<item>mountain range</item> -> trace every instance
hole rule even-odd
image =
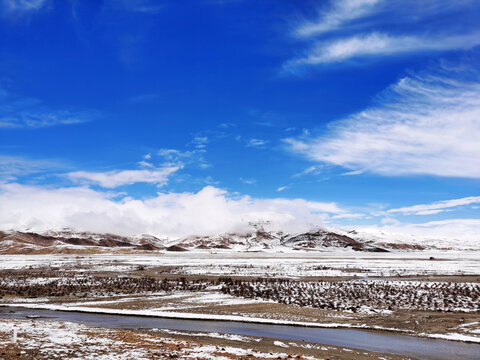
[[[252,251],[289,251],[293,250],[314,251],[332,251],[338,249],[363,252],[387,252],[399,250],[423,250],[434,246],[424,245],[420,242],[395,241],[391,236],[367,236],[354,230],[348,231],[337,229],[318,229],[298,234],[267,231],[258,226],[252,228],[252,231],[241,233],[227,233],[216,235],[194,235],[177,239],[162,238],[150,235],[126,236],[85,232],[78,232],[67,229],[59,231],[47,231],[42,233],[23,231],[0,231],[0,254],[38,254],[61,253],[87,253],[176,251],[205,251],[209,250]]]

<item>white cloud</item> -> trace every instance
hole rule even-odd
[[[219,185],[220,183],[220,181],[216,180],[211,176],[208,176],[203,179],[203,183],[207,185]]]
[[[240,182],[241,181],[246,184],[251,185],[255,184],[256,182],[256,180],[255,179],[247,178],[240,178]]]
[[[359,219],[368,217],[364,214],[356,213],[344,213],[346,214],[341,214],[333,216],[332,215],[332,219],[337,219],[335,220],[342,219]]]
[[[3,14],[21,14],[40,10],[47,5],[48,1],[46,0],[2,0],[0,3],[0,8],[3,8]]]
[[[434,221],[423,223],[409,224],[393,223],[390,225],[378,226],[358,227],[357,229],[365,233],[373,235],[382,240],[387,241],[413,243],[447,248],[466,249],[479,249],[478,236],[480,232],[480,219],[450,219],[446,220]]]
[[[411,206],[387,210],[388,213],[398,213],[406,215],[412,215],[410,214],[421,215],[429,215],[439,213],[452,208],[474,204],[480,203],[480,196],[470,196],[470,197],[441,201],[436,202],[428,204],[422,204]]]
[[[459,49],[468,49],[480,44],[480,33],[467,34],[463,35],[438,35],[434,37],[412,35],[400,36],[394,36],[382,33],[372,33],[366,35],[354,36],[342,39],[337,39],[327,42],[323,41],[317,42],[311,50],[309,50],[305,56],[288,62],[285,66],[286,69],[295,67],[304,64],[310,65],[340,62],[354,58],[377,56],[375,57],[426,51],[439,51]]]
[[[282,186],[277,188],[277,192],[281,192],[289,188],[289,186]]]
[[[343,120],[331,124],[329,131],[320,137],[312,138],[306,137],[285,139],[292,150],[305,156],[314,161],[325,162],[344,167],[354,171],[375,173],[388,176],[403,175],[428,175],[473,178],[480,178],[480,105],[480,76],[474,71],[444,68],[433,74],[405,77],[391,87],[378,98],[377,105],[355,114]]]
[[[379,10],[376,6],[383,1],[381,0],[337,0],[331,3],[331,7],[320,15],[319,19],[315,21],[306,21],[299,25],[295,32],[297,36],[303,37],[307,37],[324,33],[337,29],[346,23],[355,19],[363,17]]]
[[[66,110],[58,111],[55,110],[39,111],[24,110],[15,114],[13,113],[3,113],[0,105],[0,128],[14,128],[27,127],[34,128],[47,127],[59,125],[69,125],[87,122],[97,117],[97,114],[93,112],[74,112]]]
[[[177,161],[181,159],[189,158],[196,154],[198,152],[196,151],[187,151],[183,152],[175,149],[161,149],[156,153],[160,156],[170,161]]]
[[[249,222],[270,222],[269,229],[294,232],[307,230],[320,224],[330,216],[346,213],[334,203],[313,202],[300,199],[257,199],[246,196],[233,197],[224,190],[209,186],[196,193],[160,193],[155,197],[145,200],[126,198],[120,201],[114,201],[113,195],[85,187],[55,188],[14,184],[2,184],[0,188],[0,229],[30,229],[35,232],[50,229],[60,229],[66,227],[79,230],[125,234],[135,234],[146,233],[162,236],[178,237],[194,234],[212,234],[247,230]]]
[[[33,98],[21,97],[15,94],[10,93],[0,88],[0,128],[20,128],[24,127],[35,128],[46,127],[58,125],[68,125],[82,123],[97,119],[99,115],[96,111],[75,111],[68,109],[53,109],[44,104],[40,100]]]
[[[233,123],[225,122],[227,123],[221,123],[217,126],[220,128],[224,129],[228,129],[237,127],[237,124]]]
[[[137,163],[139,166],[144,167],[153,168],[154,166],[153,164],[143,160]]]
[[[60,164],[54,161],[46,160],[35,160],[22,157],[12,156],[0,155],[0,182],[4,182],[11,181],[15,180],[18,176],[21,176],[39,173],[49,170],[60,168]]]
[[[105,172],[98,172],[76,171],[65,174],[66,177],[76,183],[95,184],[105,188],[113,188],[124,185],[128,185],[141,182],[155,184],[159,186],[163,186],[167,183],[170,176],[181,168],[181,166],[166,166],[162,168],[135,170],[116,170]]]
[[[199,164],[198,162],[198,166],[202,169],[207,169],[212,167],[212,165],[208,163],[204,162],[200,162]],[[200,158],[200,161],[206,161],[202,158]]]
[[[240,3],[244,1],[245,0],[204,0],[204,4],[205,3],[212,5],[221,5],[219,6],[230,5]]]
[[[260,139],[252,138],[254,139],[250,139],[247,144],[247,147],[252,147],[263,148],[268,142],[268,141]]]
[[[104,2],[109,6],[115,8],[120,8],[120,9],[134,13],[150,14],[153,15],[158,13],[163,10],[166,6],[165,2],[161,1],[153,0],[109,0]]]
[[[453,2],[449,0],[426,0],[419,2],[415,0],[396,1],[392,0],[332,0],[327,5],[320,8],[318,17],[313,20],[302,20],[295,25],[294,35],[306,43],[308,48],[303,55],[287,61],[282,67],[285,72],[295,72],[307,65],[313,65],[345,62],[350,59],[367,58],[376,58],[425,52],[470,49],[480,44],[479,25],[466,22],[463,27],[458,26],[458,19],[464,14],[478,12],[480,8],[476,2],[471,0],[460,0]],[[429,22],[441,13],[443,17],[441,22]],[[428,31],[418,29],[425,29],[424,22],[429,21]]]
[[[306,175],[317,175],[321,174],[322,170],[322,166],[319,166],[313,165],[300,172],[293,175],[293,177],[298,177]]]
[[[209,138],[205,137],[200,139],[195,138],[194,142],[196,145],[196,149],[191,151],[182,151],[175,149],[160,149],[156,154],[167,160],[181,165],[184,164],[192,164],[202,169],[207,169],[213,166],[202,156],[207,152],[205,148]]]
[[[209,142],[209,141],[208,137],[204,136],[195,136],[192,142],[197,149],[202,149],[206,148],[206,147]]]
[[[350,176],[363,174],[365,172],[362,170],[353,170],[355,171],[350,171],[340,174],[343,176]]]
[[[471,0],[459,0],[455,1],[447,0],[424,0],[420,2],[415,0],[331,0],[328,5],[319,9],[318,16],[315,20],[302,20],[296,26],[294,33],[296,36],[304,38],[321,36],[331,32],[349,30],[356,30],[377,25],[383,25],[387,23],[407,23],[418,22],[441,13],[446,13],[466,8],[475,2]]]

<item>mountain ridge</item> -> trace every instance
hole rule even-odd
[[[241,233],[226,233],[215,235],[193,235],[177,239],[162,238],[151,235],[124,236],[107,233],[79,232],[68,229],[57,231],[50,230],[42,233],[12,230],[6,231],[0,231],[0,254],[55,253],[84,252],[104,252],[102,253],[125,251],[192,251],[211,250],[252,251],[286,251],[293,250],[316,251],[331,251],[340,249],[363,252],[386,252],[398,250],[424,250],[425,247],[417,243],[403,243],[387,241],[376,241],[364,238],[355,231],[351,231],[324,229],[317,229],[297,234],[290,234],[279,231],[267,231],[260,227],[254,227],[252,231]]]

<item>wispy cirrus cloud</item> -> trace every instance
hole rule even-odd
[[[16,180],[18,177],[28,175],[37,174],[58,169],[62,167],[61,164],[56,161],[48,160],[37,160],[18,156],[0,155],[0,182],[8,182]]]
[[[194,164],[203,169],[206,169],[212,166],[204,157],[206,150],[205,148],[207,143],[206,141],[202,141],[196,144],[196,150],[182,151],[175,149],[162,149],[158,150],[157,155],[170,162],[181,164]]]
[[[293,177],[300,177],[306,175],[318,175],[322,173],[322,166],[313,165],[300,172],[293,175]]]
[[[285,139],[292,151],[302,154],[311,160],[340,166],[359,173],[366,172],[389,176],[402,175],[427,175],[472,178],[480,178],[480,116],[480,74],[475,70],[449,68],[445,66],[437,72],[404,77],[379,96],[375,105],[342,120],[332,123],[329,130],[321,136]]]
[[[421,2],[413,0],[335,0],[327,3],[317,9],[317,16],[312,19],[302,19],[296,25],[294,31],[294,35],[301,38],[318,37],[333,32],[348,31],[352,30],[359,31],[379,25],[383,25],[391,23],[414,23],[433,16],[443,13],[454,12],[466,8],[475,3],[471,0],[460,0],[453,2],[449,0],[425,0]]]
[[[39,10],[47,6],[49,2],[48,0],[0,0],[0,16],[18,16],[34,12]]]
[[[147,168],[153,168],[154,166],[153,164],[147,161],[143,160],[142,160],[137,163],[137,164],[142,167]]]
[[[480,204],[480,196],[471,196],[469,197],[440,201],[427,204],[422,204],[404,207],[399,208],[391,209],[386,212],[390,213],[394,213],[406,215],[430,215],[435,214],[449,210],[454,208],[476,204]]]
[[[313,19],[305,19],[297,23],[293,32],[294,36],[308,45],[302,54],[285,62],[282,69],[287,72],[296,72],[300,67],[345,62],[351,59],[376,59],[400,55],[468,49],[472,48],[480,44],[480,24],[464,22],[459,27],[455,17],[462,13],[479,11],[480,7],[472,0],[462,0],[455,2],[444,0],[418,2],[413,0],[399,1],[373,0],[337,0],[319,8],[317,17]],[[453,14],[441,23],[430,22],[429,32],[425,32],[424,28],[417,25],[440,14],[445,14]]]
[[[206,136],[195,136],[192,141],[192,144],[198,149],[205,149],[207,146],[209,142],[209,138]]]
[[[120,186],[129,185],[137,183],[150,183],[158,186],[162,186],[166,185],[170,176],[183,167],[180,165],[169,165],[162,167],[156,168],[129,170],[116,170],[104,172],[75,171],[65,174],[66,177],[75,183],[84,184],[89,184],[98,185],[104,188],[115,188]]]
[[[4,90],[0,88],[0,128],[37,128],[54,126],[59,125],[69,125],[87,122],[97,119],[99,116],[99,112],[90,110],[83,111],[67,109],[55,109],[45,104],[39,99],[27,97],[22,97]]]
[[[220,6],[236,4],[241,3],[246,0],[203,0],[204,3],[212,5],[220,5]]]
[[[264,148],[268,143],[268,141],[266,140],[254,138],[253,138],[249,140],[246,145],[247,147]]]
[[[104,5],[105,6],[122,9],[133,13],[137,13],[150,14],[154,15],[165,9],[166,5],[165,1],[155,0],[107,0]]]
[[[250,178],[245,178],[241,177],[240,180],[242,182],[246,184],[251,185],[255,184],[257,182],[256,179]]]
[[[160,156],[170,161],[181,161],[181,160],[189,158],[193,156],[198,152],[196,151],[182,151],[175,149],[161,149],[156,153]],[[151,156],[151,154],[149,158],[150,160]]]
[[[334,63],[362,57],[383,56],[416,52],[425,52],[464,49],[470,49],[480,44],[480,31],[472,34],[454,35],[445,35],[425,36],[411,35],[393,36],[388,34],[375,32],[366,35],[362,35],[328,41],[320,41],[315,44],[313,48],[309,50],[305,56],[291,61],[285,64],[286,68],[303,64],[313,65],[320,64]]]
[[[338,0],[331,3],[329,7],[321,12],[316,20],[304,20],[295,30],[295,34],[300,37],[308,37],[336,30],[346,23],[379,11],[379,7],[375,6],[382,2],[381,0]]]

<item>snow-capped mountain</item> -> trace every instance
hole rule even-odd
[[[318,229],[298,234],[291,234],[275,231],[267,231],[261,226],[252,226],[251,231],[240,233],[227,233],[215,235],[194,235],[178,239],[171,239],[158,237],[151,235],[125,236],[84,232],[78,232],[67,229],[39,233],[24,231],[0,231],[0,253],[7,254],[36,253],[61,253],[139,251],[198,251],[215,249],[229,251],[265,251],[269,252],[294,250],[315,251],[332,251],[338,249],[366,252],[411,251],[420,251],[425,249],[462,250],[479,250],[473,246],[460,246],[454,241],[439,240],[418,238],[411,236],[401,236],[379,232],[337,229]]]

